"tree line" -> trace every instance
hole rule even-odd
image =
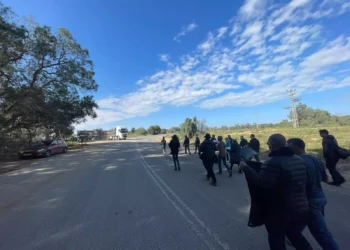
[[[290,119],[285,119],[278,123],[264,123],[258,124],[254,123],[238,124],[230,126],[224,125],[220,127],[208,127],[206,121],[207,120],[199,120],[195,117],[191,119],[192,118],[186,118],[183,123],[178,126],[171,127],[170,129],[161,129],[159,125],[154,125],[150,126],[147,130],[143,128],[136,129],[132,127],[131,132],[140,135],[146,135],[148,134],[153,135],[170,133],[174,134],[177,133],[187,135],[191,138],[197,134],[202,134],[209,130],[225,130],[230,131],[230,130],[253,129],[258,128],[262,129],[267,128],[281,128],[292,127],[292,123],[290,120],[291,116],[289,114],[288,118]],[[330,126],[335,125],[339,126],[350,125],[350,115],[341,116],[337,115],[333,115],[328,111],[316,108],[309,107],[305,104],[300,103],[296,108],[298,116],[300,127],[323,126]]]
[[[98,85],[94,78],[94,66],[87,49],[81,46],[67,29],[61,28],[53,32],[50,27],[40,25],[32,21],[21,23],[16,22],[16,16],[11,10],[0,2],[0,134],[0,141],[4,143],[12,138],[25,137],[30,140],[40,133],[61,135],[72,135],[74,125],[85,121],[87,117],[96,117],[95,109],[98,107],[91,93],[98,90]]]
[[[137,129],[133,127],[131,128],[130,133],[131,133],[135,135],[154,135],[172,133],[180,133],[188,135],[191,139],[197,133],[204,133],[208,128],[205,120],[198,120],[196,116],[191,119],[192,118],[186,118],[185,120],[180,126],[176,127],[171,127],[170,129],[166,129],[162,128],[158,125],[152,125],[146,130],[145,128],[141,127]]]
[[[302,127],[328,126],[343,126],[350,125],[350,115],[333,115],[328,111],[317,108],[310,107],[305,104],[299,103],[296,108],[299,124]],[[209,129],[216,130],[232,130],[247,129],[262,128],[260,129],[269,128],[279,128],[292,127],[291,115],[287,115],[289,119],[285,119],[278,123],[264,123],[258,124],[254,123],[238,124],[231,126],[212,127]]]

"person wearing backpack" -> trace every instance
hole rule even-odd
[[[345,179],[336,168],[336,166],[340,158],[338,151],[339,147],[337,141],[333,135],[329,135],[329,134],[328,130],[324,129],[323,129],[319,131],[319,133],[322,138],[323,156],[326,162],[326,166],[330,173],[332,177],[333,181],[328,183],[328,184],[336,186],[340,186],[341,184],[345,183]]]

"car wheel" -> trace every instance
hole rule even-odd
[[[63,153],[67,153],[67,148],[66,146],[63,150]]]
[[[51,155],[51,151],[49,150],[45,153],[45,157],[50,157]]]

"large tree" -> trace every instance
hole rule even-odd
[[[153,135],[157,135],[161,133],[161,129],[159,125],[153,125],[149,127],[147,131],[148,131],[149,134]]]
[[[198,122],[196,117],[192,118],[194,119],[186,118],[185,120],[181,125],[181,132],[187,135],[191,138],[197,133],[197,124]]]
[[[39,25],[31,22],[24,27],[11,22],[13,15],[9,9],[0,4],[0,47],[2,52],[0,58],[0,133],[7,134],[20,129],[32,130],[38,127],[50,128],[59,134],[72,130],[72,124],[83,122],[87,116],[96,117],[95,109],[97,105],[89,93],[97,90],[98,86],[94,79],[93,63],[90,59],[88,51],[80,46],[67,29],[61,28],[54,34],[49,27]]]

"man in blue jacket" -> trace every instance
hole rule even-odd
[[[305,149],[305,142],[298,138],[292,138],[287,141],[288,146],[293,149],[296,155],[297,155],[303,159],[307,167],[308,179],[306,189],[309,202],[309,218],[307,224],[308,227],[313,236],[322,248],[328,250],[339,250],[339,247],[332,235],[329,231],[327,227],[326,223],[324,219],[324,212],[327,201],[324,193],[322,187],[321,182],[327,182],[327,175],[324,167],[322,162],[318,159],[310,155],[306,154]],[[300,228],[302,232],[305,228]]]

